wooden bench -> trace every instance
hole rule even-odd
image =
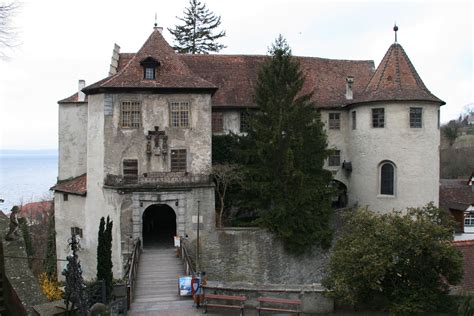
[[[259,316],[261,312],[278,312],[291,313],[299,315],[301,302],[300,300],[294,300],[278,298],[270,297],[260,297],[256,300],[259,302],[259,306],[257,308]],[[275,306],[289,305],[288,308],[272,307],[271,305]],[[293,310],[289,308],[294,307]]]
[[[204,299],[204,313],[208,313],[207,312],[208,307],[225,308],[240,310],[240,315],[244,315],[244,304],[248,297],[244,296],[219,295],[217,294],[207,294],[206,292]],[[239,302],[234,305],[231,305],[224,302],[220,303],[209,303],[209,300],[216,301],[234,301]]]

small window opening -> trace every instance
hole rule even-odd
[[[147,58],[141,61],[140,64],[143,68],[144,72],[144,79],[147,80],[155,80],[156,78],[156,74],[158,66],[159,68],[160,63],[155,59],[151,57],[147,57]]]
[[[79,236],[81,239],[83,236],[83,230],[81,228],[77,227],[71,227],[71,236]]]
[[[63,201],[68,201],[68,194],[67,193],[63,193]]]

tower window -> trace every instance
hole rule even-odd
[[[356,128],[356,111],[352,111],[351,113],[352,117],[352,129],[355,130]]]
[[[384,128],[385,123],[384,110],[383,108],[374,108],[376,109],[372,109],[372,124],[373,128]]]
[[[329,113],[329,129],[334,129],[339,130],[340,128],[340,113]]]
[[[395,191],[395,167],[393,163],[389,162],[383,162],[380,168],[380,194],[383,195],[394,195]]]
[[[422,126],[422,108],[418,107],[411,107],[410,110],[410,128],[421,128]]]

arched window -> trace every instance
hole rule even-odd
[[[381,166],[380,167],[380,194],[383,195],[395,195],[395,165],[391,162],[382,162]]]

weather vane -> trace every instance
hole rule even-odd
[[[393,29],[395,33],[395,43],[397,43],[397,36],[398,26],[396,25],[396,21],[393,28]]]
[[[154,28],[157,28],[157,14],[155,11],[155,19]]]

